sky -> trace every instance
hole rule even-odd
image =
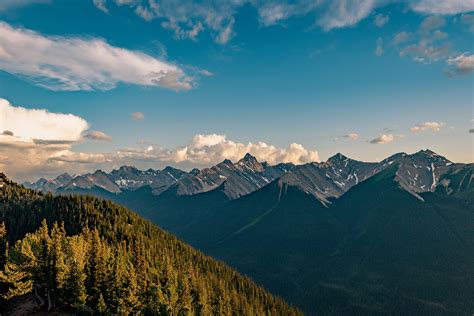
[[[257,1],[61,0],[0,0],[0,170],[17,181],[51,178],[65,172],[73,174],[117,168],[122,165],[160,169],[168,165],[184,169],[208,167],[225,159],[238,160],[248,151],[262,161],[303,163],[326,160],[338,152],[357,160],[379,161],[397,152],[413,152],[428,148],[455,162],[474,162],[474,0],[373,0]]]

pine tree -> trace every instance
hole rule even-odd
[[[51,286],[53,301],[53,307],[56,306],[56,302],[57,300],[61,301],[63,296],[62,291],[67,270],[67,266],[65,260],[65,255],[64,250],[66,239],[66,233],[62,224],[60,228],[55,222],[51,230],[51,267],[52,279]]]
[[[69,268],[65,277],[63,288],[64,293],[64,297],[67,301],[69,305],[76,308],[80,308],[84,306],[86,302],[86,290],[85,283],[86,275],[84,270],[85,260],[84,256],[85,246],[84,239],[80,236],[76,236],[69,239],[68,248],[68,264]]]
[[[106,313],[107,311],[107,305],[105,301],[102,293],[100,293],[99,296],[99,298],[96,305],[96,311],[100,314],[102,315]]]

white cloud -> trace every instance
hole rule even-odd
[[[140,112],[132,112],[130,116],[132,120],[143,120],[145,118],[144,113]]]
[[[413,132],[428,131],[426,130],[436,131],[440,131],[440,130],[444,125],[444,123],[440,122],[425,122],[417,124],[413,127],[409,129]]]
[[[474,0],[414,0],[410,0],[410,6],[414,11],[422,13],[433,14],[447,15],[458,14],[458,13],[474,11]]]
[[[176,38],[197,40],[198,36],[206,30],[210,31],[212,37],[217,43],[224,44],[231,40],[234,35],[234,18],[239,8],[245,5],[251,5],[255,7],[259,15],[260,22],[264,26],[271,26],[286,20],[292,17],[313,14],[316,18],[316,23],[326,30],[353,26],[370,15],[373,11],[392,3],[401,3],[411,10],[424,14],[446,15],[474,11],[474,0],[452,0],[448,1],[430,0],[316,0],[312,1],[304,0],[289,1],[285,0],[260,1],[254,0],[246,1],[240,0],[220,1],[216,0],[200,1],[184,0],[180,1],[168,0],[109,0],[120,6],[129,6],[139,16],[147,20],[158,19],[162,22],[162,26],[173,31]],[[375,24],[380,27],[388,22],[389,17],[378,13],[375,17]]]
[[[22,107],[16,107],[12,105],[6,100],[0,98],[0,130],[4,131],[7,130],[13,132],[15,137],[28,141],[36,140],[53,141],[78,141],[83,133],[88,127],[88,123],[83,119],[77,116],[70,114],[52,113],[43,109],[29,109]]]
[[[354,140],[354,141],[358,139],[359,135],[358,134],[353,132],[354,133],[349,133],[343,136],[345,138],[349,138],[350,140]]]
[[[49,158],[66,154],[70,149],[73,144],[81,140],[81,135],[88,127],[88,123],[83,119],[77,116],[71,114],[53,113],[43,109],[29,109],[17,106],[14,106],[4,99],[0,99],[0,130],[4,131],[0,136],[0,151],[3,157],[0,163],[0,169],[10,175],[22,179],[31,176],[36,175],[38,171],[46,173],[50,171],[55,173],[59,170],[58,165],[54,167],[46,163]]]
[[[207,166],[218,163],[225,159],[229,159],[235,161],[243,157],[246,153],[250,153],[256,157],[259,161],[266,161],[271,164],[283,162],[291,162],[297,164],[305,163],[313,161],[319,161],[319,156],[317,151],[305,149],[301,144],[293,143],[286,148],[279,148],[273,145],[263,142],[251,143],[241,143],[230,140],[224,135],[218,134],[213,134],[203,135],[199,134],[194,136],[191,142],[184,146],[181,146],[173,150],[157,148],[148,145],[141,149],[124,149],[117,151],[118,157],[126,157],[139,160],[153,160],[157,162],[182,163],[186,163],[195,166]]]
[[[22,77],[40,86],[53,90],[108,90],[113,88],[119,83],[123,83],[147,86],[160,86],[176,90],[187,90],[191,88],[191,78],[186,76],[181,68],[140,52],[111,46],[102,39],[95,38],[89,39],[46,36],[26,29],[16,28],[0,21],[0,69]]]
[[[380,136],[375,138],[370,141],[371,144],[386,144],[392,142],[395,138],[395,136],[391,134],[383,134]]]
[[[111,141],[112,139],[112,137],[101,131],[92,131],[83,136],[85,137],[85,138],[93,140],[107,141]]]
[[[382,56],[384,53],[385,52],[383,46],[383,39],[380,37],[377,39],[375,52],[374,52],[376,56]]]
[[[469,55],[465,54],[460,55],[456,57],[450,58],[447,61],[448,65],[449,65],[453,66],[456,72],[460,74],[466,74],[473,71],[474,69],[474,54]]]
[[[374,19],[374,23],[377,27],[381,28],[382,27],[386,24],[387,24],[389,20],[389,16],[386,16],[382,14],[377,14]]]
[[[360,21],[368,16],[376,7],[376,0],[336,0],[334,1],[330,1],[330,4],[324,12],[318,22],[325,30],[330,30],[334,28],[341,28],[355,25]]]

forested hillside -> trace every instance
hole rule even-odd
[[[26,189],[13,183],[0,174],[0,234],[1,241],[0,274],[1,306],[6,306],[17,298],[33,292],[44,310],[61,310],[91,314],[108,314],[189,315],[228,315],[232,314],[249,315],[296,315],[300,312],[287,305],[230,268],[202,254],[130,211],[111,202],[87,196],[55,196]]]

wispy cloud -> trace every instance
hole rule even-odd
[[[371,140],[370,141],[371,144],[386,144],[394,141],[395,137],[393,134],[383,134]]]
[[[140,112],[132,112],[130,116],[132,120],[143,120],[145,117],[144,113]]]
[[[353,133],[349,133],[343,136],[345,138],[347,138],[354,141],[358,139],[359,137],[360,136],[356,133],[352,132]]]
[[[316,23],[326,31],[338,28],[350,27],[371,15],[373,11],[390,3],[401,3],[411,10],[423,14],[432,14],[441,15],[462,13],[474,10],[474,4],[472,0],[452,0],[448,1],[428,0],[398,0],[388,1],[366,0],[319,0],[313,1],[301,0],[291,1],[287,0],[273,1],[242,1],[238,0],[228,1],[198,1],[186,0],[182,1],[166,0],[145,0],[141,1],[131,0],[108,0],[118,6],[129,6],[137,15],[146,20],[159,19],[163,27],[173,31],[176,38],[197,40],[198,36],[206,30],[210,31],[211,35],[217,43],[224,44],[230,41],[234,35],[234,18],[239,8],[245,5],[251,5],[255,7],[258,13],[260,21],[263,26],[275,25],[295,16],[303,16],[311,13],[316,16]],[[388,16],[381,14],[376,14],[374,23],[380,28],[390,20]],[[103,10],[102,1],[95,0],[99,9]]]
[[[6,23],[0,22],[0,69],[19,76],[40,86],[53,90],[106,90],[113,89],[118,83],[122,83],[146,86],[157,86],[177,90],[189,90],[192,86],[192,79],[184,74],[182,69],[177,66],[138,51],[133,51],[112,46],[100,38],[85,39],[77,37],[62,37],[46,36],[30,30],[19,28],[15,28]]]
[[[399,32],[394,35],[392,42],[394,45],[398,45],[405,42],[409,40],[412,35],[410,32],[401,31],[403,32]]]
[[[450,65],[454,67],[454,69],[455,73],[460,74],[466,74],[472,72],[474,69],[474,55],[470,53],[470,55],[465,53],[448,59],[447,61],[448,65]]]
[[[0,11],[5,11],[11,9],[17,8],[33,4],[43,4],[48,3],[51,1],[49,0],[1,0],[0,3]]]
[[[111,141],[112,139],[112,137],[101,131],[91,131],[84,135],[85,138],[93,140],[106,141]]]
[[[386,24],[387,24],[389,20],[389,16],[381,14],[377,14],[374,18],[374,23],[377,27],[381,28],[382,27]]]
[[[106,6],[106,0],[93,0],[94,5],[99,9],[105,13],[109,13],[109,12]]]
[[[381,56],[383,55],[385,51],[383,47],[383,39],[380,37],[379,37],[376,42],[376,47],[375,52],[374,52],[376,56]]]

